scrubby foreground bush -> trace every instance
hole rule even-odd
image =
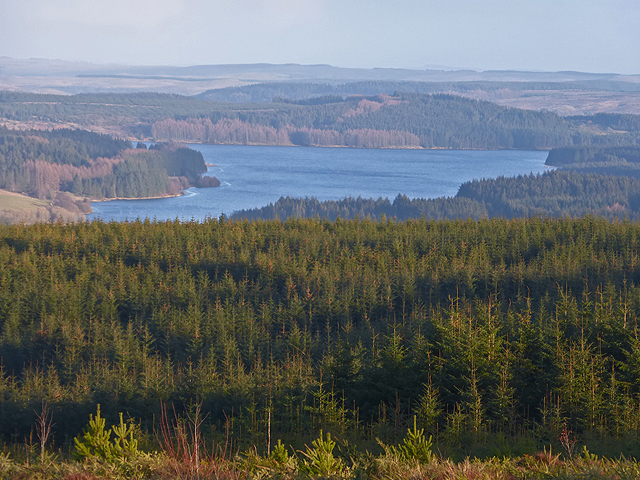
[[[286,479],[363,479],[515,479],[527,478],[598,479],[637,479],[640,475],[640,466],[635,460],[598,458],[585,447],[576,457],[566,443],[564,454],[553,454],[549,451],[524,456],[454,461],[433,453],[431,441],[414,425],[399,446],[389,446],[378,440],[384,452],[377,455],[359,452],[346,440],[333,440],[330,434],[321,434],[301,451],[286,446],[280,441],[260,455],[256,448],[234,453],[227,451],[228,444],[207,446],[200,432],[201,421],[198,409],[195,417],[175,418],[170,422],[163,416],[157,450],[146,452],[138,450],[137,425],[123,422],[121,414],[119,424],[107,429],[99,407],[96,416],[92,415],[83,435],[75,438],[74,461],[63,461],[46,450],[46,438],[38,434],[42,449],[39,462],[31,456],[33,449],[28,446],[21,461],[15,463],[6,452],[0,455],[0,478],[55,478],[92,480],[97,479],[261,479],[269,478]]]

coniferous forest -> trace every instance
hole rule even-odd
[[[49,451],[97,462],[91,468],[107,477],[141,478],[165,472],[171,478],[198,478],[207,467],[228,478],[262,474],[387,478],[432,469],[463,468],[465,456],[505,458],[503,463],[467,463],[465,468],[516,472],[569,471],[632,472],[617,478],[634,478],[636,464],[598,458],[638,457],[640,422],[640,376],[638,324],[640,313],[640,225],[587,217],[583,219],[549,219],[426,221],[315,220],[261,221],[149,222],[16,225],[0,227],[0,396],[0,429],[5,447],[2,468],[17,469],[6,453],[47,466]],[[42,442],[42,425],[53,426]]]
[[[463,183],[455,196],[430,199],[418,198],[410,199],[404,195],[399,195],[391,201],[387,198],[370,199],[350,198],[334,201],[319,201],[314,198],[281,198],[273,204],[259,208],[235,212],[231,218],[252,220],[259,219],[316,218],[341,219],[367,218],[373,220],[392,218],[397,220],[418,219],[457,219],[551,217],[579,217],[591,215],[603,218],[636,220],[640,219],[640,180],[626,175],[606,175],[571,169],[519,176],[477,180]]]
[[[493,103],[444,94],[429,94],[443,87],[433,83],[405,82],[398,83],[358,82],[335,89],[320,85],[298,84],[267,84],[219,90],[216,94],[206,92],[197,97],[146,93],[126,94],[82,94],[67,96],[0,91],[0,118],[16,123],[36,121],[57,125],[78,125],[90,129],[107,129],[120,136],[159,141],[198,142],[215,144],[337,146],[364,148],[541,149],[577,145],[612,146],[637,145],[640,138],[639,115],[602,114],[564,118],[554,113],[503,107]],[[460,93],[479,86],[459,83]],[[234,103],[238,96],[256,103]],[[516,82],[508,88],[524,88]]]
[[[369,479],[431,478],[442,479],[640,478],[640,338],[640,195],[639,116],[610,114],[567,118],[422,91],[346,98],[340,93],[301,99],[277,97],[267,104],[219,104],[205,99],[153,94],[50,96],[1,92],[0,115],[12,121],[85,122],[83,126],[118,125],[133,136],[218,143],[352,146],[367,148],[553,148],[546,163],[560,168],[542,175],[476,180],[462,184],[456,197],[432,199],[346,199],[335,201],[283,198],[272,205],[202,222],[91,222],[0,225],[0,478],[85,480],[108,479],[302,478]],[[0,130],[0,188],[68,205],[80,198],[144,197],[173,194],[190,185],[215,187],[216,177],[200,177],[206,170],[202,154],[173,143],[147,146],[78,130]],[[277,90],[296,94],[296,85]],[[275,90],[251,88],[262,96]]]
[[[200,153],[177,144],[155,144],[148,150],[145,144],[139,143],[136,149],[132,148],[131,142],[81,130],[62,129],[47,131],[33,130],[19,131],[0,128],[0,188],[13,192],[23,192],[35,198],[53,198],[58,191],[70,192],[76,195],[97,199],[123,197],[136,198],[174,194],[186,186],[198,184],[202,173],[206,172],[204,160]]]
[[[215,105],[210,115],[187,118],[164,119],[153,123],[151,133],[155,139],[210,143],[320,146],[346,146],[362,148],[411,148],[494,149],[498,148],[533,149],[544,149],[569,145],[635,145],[639,137],[637,122],[625,122],[625,128],[615,131],[607,125],[602,118],[594,122],[591,117],[574,117],[570,122],[551,112],[538,112],[502,107],[488,102],[471,100],[451,95],[427,95],[397,92],[394,96],[386,95],[341,97],[331,96],[299,101],[291,101],[276,97],[273,104]]]

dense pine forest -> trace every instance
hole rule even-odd
[[[572,167],[592,164],[605,165],[609,164],[614,165],[623,163],[640,164],[640,147],[636,146],[605,147],[591,146],[574,146],[572,147],[564,147],[552,149],[549,153],[546,164],[552,166]]]
[[[133,149],[130,142],[86,131],[62,129],[48,131],[34,130],[23,131],[0,129],[0,188],[12,192],[23,192],[33,197],[44,199],[54,198],[59,190],[96,199],[121,197],[134,198],[173,194],[190,185],[198,184],[202,173],[207,172],[201,153],[176,145],[153,145],[149,151],[145,144],[138,144],[138,149]]]
[[[254,446],[261,455],[278,440],[299,450],[322,431],[341,441],[342,448],[374,451],[401,442],[413,421],[429,435],[443,458],[534,453],[546,446],[562,452],[562,430],[596,454],[637,456],[640,414],[638,317],[640,313],[639,225],[592,218],[577,220],[383,221],[296,221],[238,222],[222,219],[201,223],[100,223],[0,227],[0,355],[2,359],[0,426],[4,443],[20,443],[29,438],[44,399],[53,415],[53,444],[64,449],[83,429],[99,403],[102,417],[116,425],[120,411],[138,425],[152,447],[164,409],[187,416],[195,405],[201,405],[203,435],[211,439],[224,437],[240,450]]]
[[[171,141],[231,144],[342,146],[366,148],[504,148],[541,149],[577,145],[623,146],[636,144],[640,138],[637,116],[612,114],[563,118],[553,113],[508,108],[484,101],[472,100],[453,95],[429,94],[434,85],[397,90],[387,93],[389,85],[363,82],[345,89],[355,94],[323,93],[311,84],[297,87],[307,94],[300,98],[275,95],[266,101],[252,103],[212,102],[203,98],[156,94],[85,94],[70,96],[43,95],[0,91],[0,117],[12,125],[39,121],[54,125],[78,125],[88,129],[104,129],[131,138]],[[254,87],[270,90],[268,85]],[[373,92],[364,97],[361,92]],[[273,93],[283,90],[277,87]]]
[[[640,147],[636,146],[606,147],[600,146],[575,146],[551,149],[546,164],[552,166],[558,166],[562,169],[585,173],[593,173],[607,175],[640,178]],[[630,119],[620,118],[615,123],[629,123]]]
[[[456,196],[431,199],[418,198],[412,199],[400,194],[391,201],[387,198],[370,199],[356,198],[320,202],[314,198],[281,198],[276,202],[260,208],[235,212],[231,218],[255,220],[299,218],[353,219],[357,217],[374,220],[392,218],[397,220],[418,219],[457,219],[551,217],[579,217],[590,215],[611,219],[640,220],[640,180],[626,175],[606,175],[567,169],[515,177],[502,177],[470,181],[462,184]]]
[[[522,110],[503,107],[490,103],[449,95],[432,95],[397,93],[393,96],[386,95],[342,97],[328,96],[308,100],[294,101],[275,98],[281,103],[258,105],[251,111],[245,103],[240,110],[227,109],[205,118],[169,119],[155,122],[152,127],[152,137],[159,139],[212,143],[323,146],[345,146],[367,148],[473,148],[490,149],[501,148],[542,149],[570,145],[631,145],[637,143],[640,133],[637,129],[615,131],[608,127],[594,123],[586,116],[581,123],[574,119],[567,122],[554,113]]]
[[[0,91],[0,117],[15,121],[48,121],[62,123],[71,122],[84,127],[91,125],[115,125],[128,124],[135,125],[141,118],[149,122],[176,116],[198,116],[210,110],[211,103],[193,98],[179,95],[159,94],[142,92],[133,94],[88,94],[66,95],[39,94],[22,92]]]

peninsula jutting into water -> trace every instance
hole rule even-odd
[[[297,147],[223,146],[197,145],[191,144],[190,148],[200,151],[206,162],[217,164],[207,169],[221,181],[221,188],[202,190],[188,190],[186,195],[177,198],[93,204],[94,212],[89,218],[101,218],[105,220],[120,220],[140,218],[173,219],[178,218],[202,220],[207,217],[217,218],[223,213],[228,216],[237,210],[262,207],[283,197],[315,197],[321,200],[337,200],[348,196],[370,198],[387,197],[393,200],[400,192],[414,198],[431,198],[455,195],[462,183],[473,179],[543,172],[547,152],[511,151],[386,150],[324,149]]]

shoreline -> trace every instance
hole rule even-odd
[[[436,151],[529,151],[550,151],[553,147],[535,149],[509,148],[505,147],[495,148],[459,148],[437,147],[407,146],[385,147],[361,147],[342,145],[300,145],[290,144],[252,143],[208,143],[200,141],[190,140],[144,140],[151,143],[174,142],[189,145],[233,146],[241,146],[284,147],[319,148],[353,149],[364,150],[413,150]],[[209,166],[218,166],[216,165],[206,165]]]
[[[128,201],[143,200],[147,200],[169,198],[173,198],[185,195],[184,190],[182,193],[174,194],[161,195],[157,196],[141,197],[118,197],[110,198],[94,199],[87,197],[87,200],[91,203],[100,203],[112,201],[116,201],[123,200]],[[191,186],[187,188],[192,188]]]

